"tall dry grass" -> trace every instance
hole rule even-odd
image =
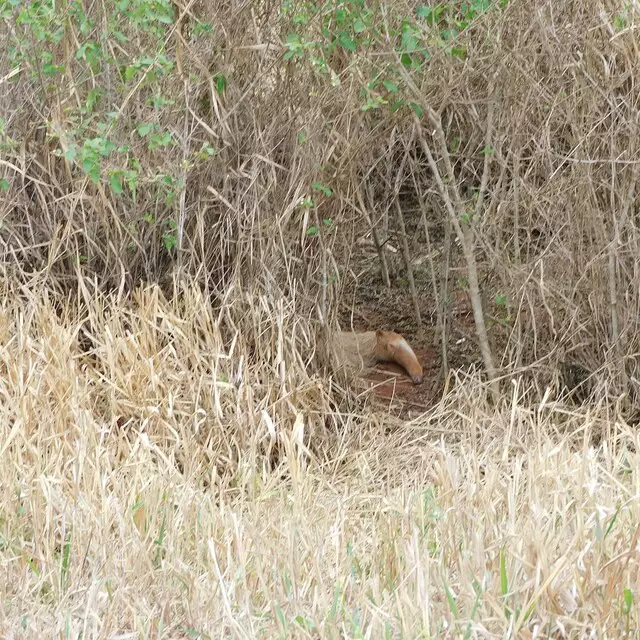
[[[487,393],[476,375],[456,377],[450,393],[431,410],[406,423],[346,406],[329,408],[327,384],[294,365],[282,370],[266,357],[253,360],[247,341],[239,339],[228,349],[220,339],[226,320],[215,317],[195,286],[184,290],[181,303],[166,302],[157,289],[140,291],[128,305],[97,295],[82,304],[54,304],[41,296],[7,299],[0,314],[3,436],[0,457],[1,635],[6,638],[87,637],[586,637],[621,637],[638,626],[636,605],[638,514],[638,435],[605,401],[577,410],[552,401],[523,402],[527,389],[517,382],[499,410],[479,399]],[[91,324],[94,349],[88,355],[77,338]],[[295,364],[294,345],[285,340],[286,362]],[[270,337],[277,352],[278,335]]]
[[[145,2],[106,2],[0,3],[0,141],[0,636],[10,638],[206,638],[623,637],[638,634],[638,464],[634,409],[637,395],[638,233],[636,198],[638,140],[636,6],[604,2],[493,3],[444,45],[442,26],[430,27],[418,3]],[[322,334],[366,298],[382,301],[392,288],[425,326],[441,328],[441,361],[456,365],[454,301],[469,290],[476,315],[487,325],[469,359],[476,367],[447,370],[447,392],[414,420],[399,419],[352,393],[327,365]],[[374,16],[354,50],[334,45],[322,28],[338,29],[338,8]],[[410,35],[430,52],[417,69],[401,62]],[[502,385],[497,402],[480,367],[488,352]],[[285,60],[291,33],[320,47]],[[389,105],[394,82],[406,106],[394,112]],[[358,241],[375,244],[374,261],[363,260]],[[378,315],[395,321],[399,306],[391,304]]]

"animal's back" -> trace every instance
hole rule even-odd
[[[336,336],[335,346],[336,356],[340,362],[358,370],[374,366],[376,362],[375,355],[377,344],[376,332],[372,331],[364,332],[340,331]]]
[[[361,373],[381,361],[388,361],[395,362],[403,367],[411,377],[415,384],[421,383],[423,374],[421,365],[412,349],[402,335],[393,332],[379,330],[364,332],[340,331],[335,335],[334,354],[338,362],[348,370],[357,373]]]

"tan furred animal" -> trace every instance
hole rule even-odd
[[[414,352],[402,335],[394,332],[378,330],[365,332],[340,331],[337,335],[336,354],[337,360],[346,366],[360,370],[372,367],[378,362],[387,361],[396,363],[403,367],[410,376],[414,384],[422,384],[423,376],[422,367]]]

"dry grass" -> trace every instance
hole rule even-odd
[[[221,638],[618,637],[638,635],[639,450],[633,414],[639,393],[640,267],[638,90],[637,5],[597,0],[570,2],[447,3],[450,12],[432,26],[422,2],[328,2],[132,0],[119,2],[0,2],[0,103],[0,637],[5,638]],[[409,422],[383,412],[331,374],[322,337],[350,313],[373,307],[381,329],[406,329],[425,346],[435,324],[446,327],[437,365],[452,364],[447,391],[429,410]],[[479,342],[501,377],[502,397],[491,403],[476,344],[464,352],[454,331],[473,338],[466,293],[472,291],[476,323],[489,325]],[[455,7],[480,7],[451,38]],[[301,55],[285,59],[293,34],[299,38]]]
[[[619,637],[638,626],[637,607],[625,605],[625,591],[637,595],[638,434],[602,407],[568,410],[554,402],[524,403],[519,385],[496,411],[481,399],[487,391],[475,376],[456,379],[450,392],[436,407],[411,422],[397,423],[383,414],[333,411],[334,426],[324,424],[326,389],[323,380],[307,378],[301,367],[283,373],[266,358],[256,360],[244,340],[224,342],[225,320],[215,319],[195,288],[184,288],[181,306],[164,301],[156,289],[141,291],[127,307],[112,299],[90,295],[82,305],[52,304],[41,297],[8,297],[0,314],[3,436],[0,452],[0,560],[2,564],[0,631],[5,638],[64,637],[74,638],[473,637]],[[99,317],[90,358],[79,350],[77,336]],[[244,305],[231,301],[222,316],[233,318]],[[291,385],[290,393],[271,394],[280,384]]]

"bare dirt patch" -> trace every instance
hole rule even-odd
[[[394,276],[389,289],[382,281],[377,255],[359,245],[353,258],[354,272],[358,274],[357,281],[353,281],[343,298],[351,303],[343,307],[340,320],[343,327],[353,327],[357,332],[380,329],[399,332],[407,339],[423,367],[424,377],[422,385],[414,385],[402,368],[394,363],[380,363],[364,377],[364,381],[376,394],[377,404],[397,413],[399,417],[409,418],[430,408],[441,398],[444,386],[441,345],[436,330],[437,313],[428,261],[424,259],[415,259],[414,275],[422,320],[421,326],[417,324],[404,266],[397,264],[393,265]],[[480,362],[480,356],[476,348],[472,310],[467,292],[453,282],[450,288],[450,308],[447,347],[449,367],[464,367]],[[441,247],[438,242],[434,250],[439,251]],[[438,259],[434,267],[439,268]]]

